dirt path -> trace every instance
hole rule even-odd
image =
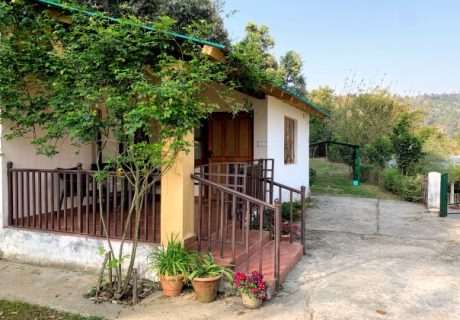
[[[107,304],[95,305],[80,297],[94,281],[94,275],[59,269],[23,265],[0,260],[0,297],[16,298],[33,303],[45,304],[72,312],[103,315],[109,318],[138,320],[143,319],[330,319],[459,319],[460,311],[460,215],[438,218],[419,205],[395,201],[340,197],[315,197],[315,207],[308,209],[307,224],[307,254],[298,264],[288,278],[282,291],[271,301],[264,303],[263,309],[252,311],[243,309],[237,297],[229,297],[204,306],[193,300],[193,295],[188,293],[177,299],[169,299],[162,297],[161,293],[155,294],[134,308],[130,308]]]

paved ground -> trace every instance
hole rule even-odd
[[[134,308],[108,304],[95,305],[80,297],[94,282],[94,275],[73,271],[24,265],[0,260],[0,298],[17,298],[31,303],[46,304],[59,309],[86,314],[104,315],[108,318],[125,319],[287,319],[460,319],[460,215],[440,218],[428,212],[421,206],[404,202],[340,197],[315,197],[315,207],[308,209],[307,224],[308,228],[307,245],[308,255],[304,257],[289,276],[282,291],[273,300],[264,303],[263,309],[252,311],[243,309],[238,297],[227,297],[211,304],[204,305],[194,301],[190,292],[177,299],[163,298],[160,292],[153,295]]]

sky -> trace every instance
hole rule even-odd
[[[460,92],[460,0],[455,0],[263,0],[226,0],[224,11],[238,10],[235,14],[224,19],[232,41],[239,41],[245,36],[244,28],[248,21],[268,25],[276,43],[273,52],[278,58],[289,50],[296,50],[302,57],[308,90],[327,85],[340,92],[349,91],[350,87],[360,87],[359,82],[364,80],[365,87],[382,84],[391,88],[394,92],[405,95],[424,93]]]

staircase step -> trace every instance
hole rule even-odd
[[[221,242],[218,240],[211,240],[211,253],[213,254],[215,261],[221,264],[230,265],[234,265],[236,269],[237,267],[243,264],[246,265],[247,256],[246,252],[246,248],[244,243],[238,242],[235,243],[235,263],[231,264],[232,254],[232,246],[231,242],[224,241],[223,252],[223,257],[225,258],[220,258],[220,252]],[[259,231],[251,230],[249,233],[249,256],[251,256],[257,252],[260,248],[259,243],[260,243],[259,238]],[[267,244],[270,240],[270,234],[268,231],[264,231],[262,235],[262,243],[263,245]],[[208,246],[208,240],[202,240],[201,245],[201,252],[207,252]],[[197,249],[197,241],[187,246],[188,249]],[[236,232],[236,239],[241,239],[241,232]]]
[[[302,258],[303,254],[302,245],[299,243],[289,243],[289,241],[280,241],[280,284],[284,282],[289,273],[294,267],[298,261]],[[274,275],[274,250],[275,242],[272,240],[263,247],[262,273],[267,284],[271,289],[272,293],[276,292],[276,283]],[[246,264],[237,267],[236,271],[246,272],[259,271],[259,253],[255,253],[250,257],[249,270],[246,270]]]

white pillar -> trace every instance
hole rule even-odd
[[[441,174],[437,172],[430,172],[428,175],[428,183],[427,204],[428,208],[430,211],[434,211],[439,212],[440,208],[440,196],[441,178]]]

